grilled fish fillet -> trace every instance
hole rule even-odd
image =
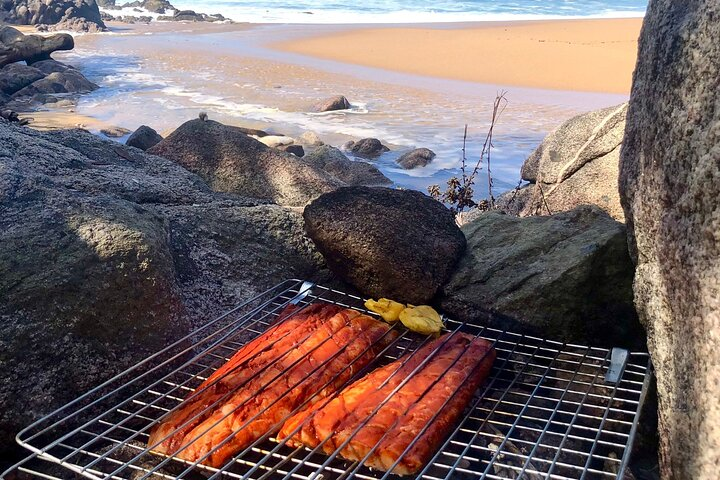
[[[489,342],[457,332],[436,339],[413,354],[407,355],[388,365],[377,369],[330,398],[326,399],[304,409],[286,421],[278,435],[279,440],[287,439],[289,445],[316,448],[329,455],[337,451],[341,457],[354,461],[363,461],[367,466],[401,475],[415,474],[426,464],[446,437],[480,385],[488,376],[495,358],[495,352]]]
[[[274,433],[291,413],[306,402],[311,404],[336,391],[358,371],[365,366],[397,336],[387,324],[375,320],[356,311],[322,303],[313,305],[270,327],[265,333],[246,345],[202,384],[177,408],[164,418],[151,432],[148,444],[152,451],[216,467],[222,466],[231,456],[265,435]]]

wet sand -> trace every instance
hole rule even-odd
[[[642,22],[639,18],[611,19],[536,21],[522,22],[362,28],[350,27],[338,32],[274,43],[272,47],[283,51],[349,63],[420,75],[507,86],[522,86],[548,89],[616,93],[629,93],[637,51],[637,42]]]
[[[480,151],[496,93],[504,85],[470,82],[419,75],[329,60],[267,48],[272,42],[299,40],[313,34],[333,35],[352,31],[346,26],[268,25],[223,25],[158,23],[147,25],[113,25],[111,34],[77,35],[75,51],[54,54],[57,59],[74,65],[102,88],[78,98],[74,108],[46,105],[42,114],[30,114],[49,127],[82,125],[95,133],[108,124],[133,130],[145,123],[164,135],[204,111],[215,121],[297,137],[310,130],[328,144],[339,146],[350,140],[371,137],[379,139],[391,149],[374,162],[397,186],[425,191],[429,184],[443,184],[457,172],[462,153],[463,127],[468,124],[467,157],[476,158]],[[492,172],[497,192],[516,186],[520,165],[546,134],[572,115],[625,102],[628,95],[512,87],[507,92],[509,103],[498,126]],[[430,147],[437,155],[430,165],[406,172],[394,163],[399,156],[415,147]],[[345,93],[353,105],[353,110],[323,114],[313,113],[312,106],[324,98]],[[457,32],[465,31],[458,25],[445,27]],[[483,195],[483,187],[478,185],[478,195]]]

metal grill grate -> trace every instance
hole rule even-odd
[[[490,377],[479,389],[461,421],[417,479],[622,479],[651,372],[648,354],[631,352],[616,384],[604,381],[611,363],[610,350],[570,345],[446,319],[446,328],[491,340],[498,354]],[[292,448],[268,436],[253,443],[220,470],[149,453],[146,444],[151,426],[186,397],[249,340],[262,333],[291,301],[303,307],[319,300],[365,311],[360,298],[298,280],[290,280],[270,289],[51,414],[22,431],[16,440],[44,460],[54,462],[88,478],[139,479],[149,478],[314,479],[372,479],[401,478],[338,458],[337,451],[329,457],[304,448]],[[370,367],[374,368],[413,351],[429,340],[397,325],[398,337]]]

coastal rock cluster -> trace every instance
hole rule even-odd
[[[119,21],[127,23],[149,23],[154,19],[150,16],[142,14],[145,12],[160,14],[156,20],[163,21],[200,22],[228,22],[229,20],[220,14],[211,14],[199,13],[192,10],[180,10],[175,7],[167,0],[139,0],[118,4],[116,0],[99,0],[98,5],[105,10],[102,13],[103,19],[107,21]],[[139,15],[112,15],[106,11],[124,10],[122,9],[131,9]]]
[[[720,106],[718,94],[720,90],[720,4],[714,0],[684,2],[657,0],[650,3],[639,43],[639,58],[635,72],[621,157],[620,192],[630,235],[631,252],[637,263],[634,291],[639,317],[648,330],[648,345],[656,373],[659,404],[660,453],[662,478],[708,480],[717,478],[720,461],[720,336]]]
[[[12,460],[17,453],[13,437],[20,428],[187,333],[192,326],[200,324],[278,282],[291,277],[318,279],[323,273],[323,260],[303,231],[303,218],[297,213],[257,199],[214,192],[203,179],[172,161],[77,130],[43,133],[0,120],[0,259],[0,447],[0,458]]]
[[[74,45],[73,38],[67,34],[56,34],[48,36],[24,35],[13,27],[5,26],[0,28],[0,105],[5,103],[30,101],[44,103],[57,101],[56,94],[75,94],[89,92],[99,88],[73,67],[54,60],[49,55],[55,51],[72,49]]]
[[[95,32],[104,31],[106,27],[102,19],[97,3],[93,0],[3,0],[0,4],[0,22],[22,25],[44,25],[43,30],[68,30],[84,32]]]
[[[174,161],[203,178],[214,191],[233,193],[271,201],[281,205],[301,207],[320,195],[346,185],[374,185],[391,183],[375,166],[362,162],[352,162],[338,150],[331,147],[319,147],[309,157],[301,159],[296,155],[283,151],[284,144],[268,141],[269,136],[262,132],[224,125],[215,121],[198,119],[184,123],[170,135],[147,151]],[[257,140],[248,134],[263,133]],[[279,148],[272,148],[266,144],[277,144]]]

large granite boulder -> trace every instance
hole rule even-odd
[[[455,223],[453,214],[440,203],[419,192],[381,188],[359,187],[344,187],[320,197],[306,207],[303,214],[308,234],[325,258],[331,270],[341,278],[355,287],[363,294],[372,297],[388,297],[398,301],[419,304],[427,303],[449,277],[455,264],[465,248],[465,238]]]
[[[60,72],[52,73],[38,80],[16,92],[12,96],[13,98],[32,97],[36,95],[45,95],[75,93],[87,93],[96,90],[99,86],[90,81],[81,73],[75,69],[69,69],[64,72]]]
[[[647,326],[649,347],[656,373],[658,391],[661,470],[664,479],[708,480],[717,478],[720,461],[720,231],[720,23],[720,3],[714,0],[672,1],[650,1],[639,43],[639,56],[635,72],[620,167],[620,192],[629,230],[631,251],[637,262],[635,281],[635,301],[641,321]]]
[[[12,438],[20,428],[129,366],[210,319],[286,278],[315,278],[322,267],[322,258],[304,234],[302,215],[259,201],[211,191],[204,181],[176,163],[78,130],[43,133],[0,121],[0,253],[0,459],[11,462],[19,453]]]
[[[158,134],[155,130],[148,126],[142,125],[135,130],[126,141],[126,145],[138,148],[145,151],[156,145],[163,140],[162,136]]]
[[[486,212],[462,227],[469,246],[448,283],[442,288],[441,305],[446,312],[461,320],[481,320],[495,326],[562,341],[593,345],[641,347],[644,343],[644,333],[634,312],[632,291],[633,265],[627,250],[625,227],[595,206],[581,206],[571,211],[548,216],[521,218],[496,212]]]
[[[52,25],[65,22],[71,24],[77,19],[82,19],[83,23],[90,23],[95,24],[97,29],[101,30],[105,29],[98,6],[94,0],[5,0],[0,3],[0,21],[11,24],[26,25]]]
[[[309,164],[321,169],[336,178],[351,186],[363,185],[368,186],[380,186],[392,184],[392,181],[383,174],[373,165],[367,162],[350,160],[338,149],[331,146],[324,145],[317,148],[311,153],[303,157]]]
[[[13,63],[0,68],[0,92],[8,96],[13,94],[36,81],[45,77],[45,73],[34,67],[17,63]]]
[[[526,160],[521,171],[521,178],[532,183],[532,195],[519,214],[524,216],[553,213],[570,210],[581,204],[597,205],[619,221],[624,221],[624,214],[620,203],[617,180],[619,172],[619,155],[625,127],[627,103],[580,115],[569,120],[545,138],[541,144]]]
[[[343,184],[321,170],[312,166],[295,156],[270,148],[247,135],[240,129],[213,121],[198,119],[186,122],[161,142],[149,149],[150,153],[173,160],[206,180],[213,190],[220,192],[229,192],[290,206],[303,206],[312,199]]]
[[[72,36],[68,34],[54,34],[49,36],[31,35],[24,35],[15,28],[7,26],[0,26],[0,67],[16,62],[25,61],[29,65],[42,60],[50,59],[50,54],[56,51],[69,50],[74,49],[74,41]]]

